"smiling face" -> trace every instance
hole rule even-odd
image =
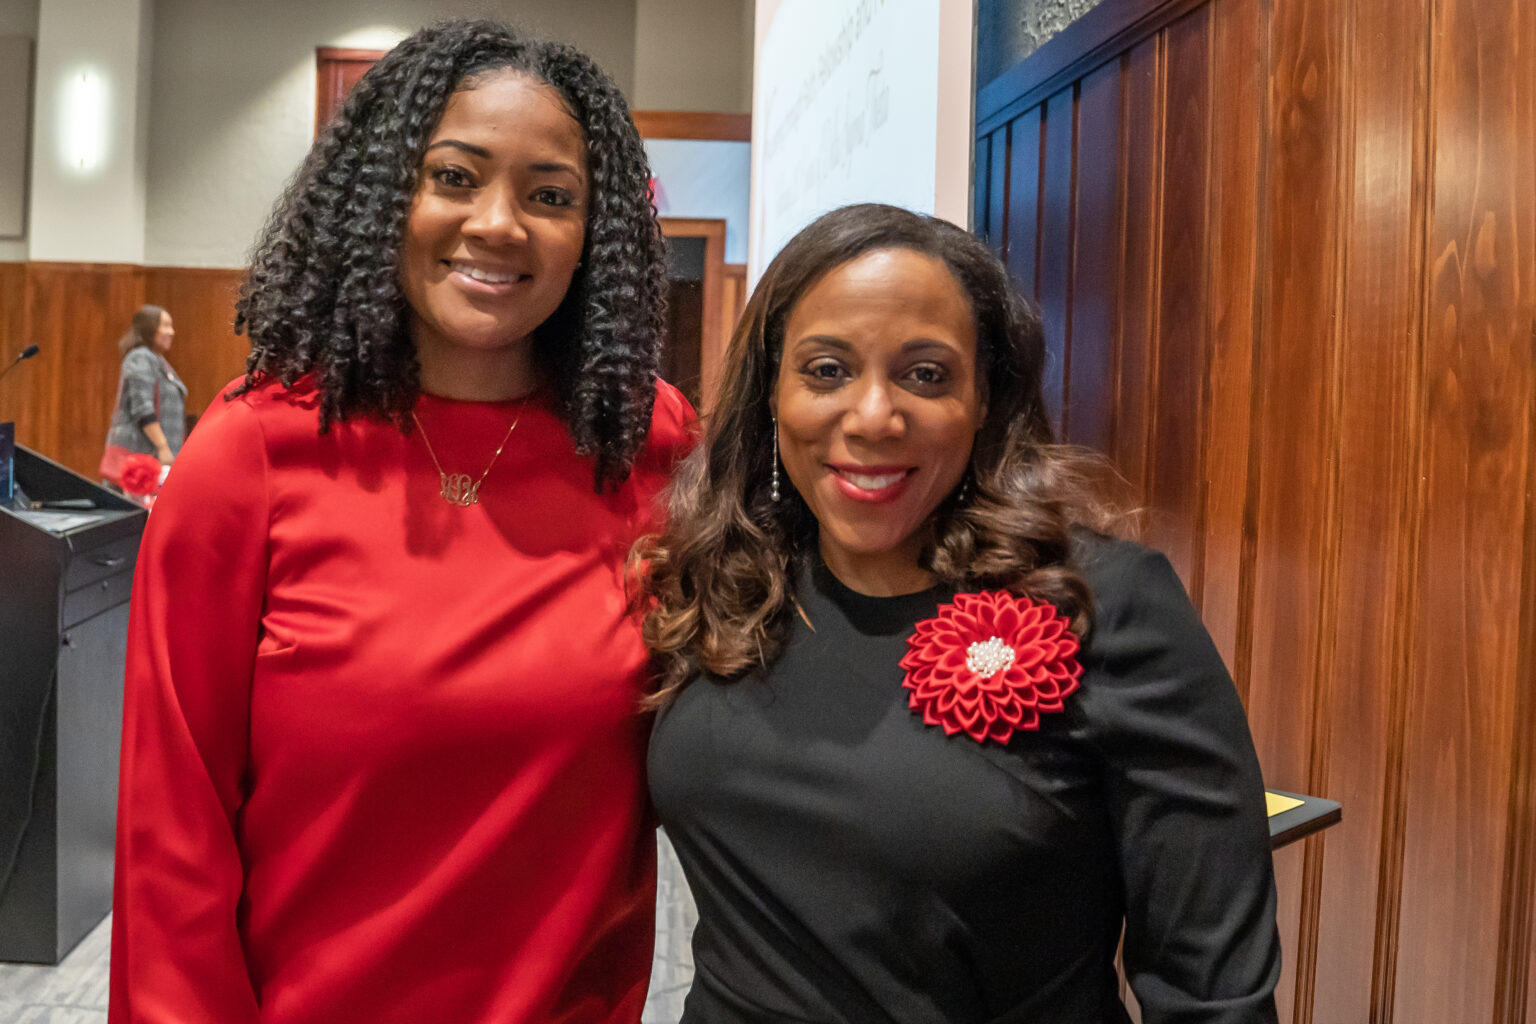
[[[171,316],[168,312],[162,312],[160,320],[153,343],[153,348],[162,355],[166,353],[171,349],[175,333]]]
[[[976,328],[969,298],[943,261],[908,249],[879,249],[836,267],[807,289],[788,317],[774,400],[781,456],[786,474],[818,520],[821,554],[836,576],[851,588],[874,596],[922,590],[931,581],[918,562],[930,517],[962,480],[985,409],[978,372]]]
[[[584,135],[557,91],[517,71],[495,71],[452,94],[423,156],[417,189],[404,232],[399,260],[399,281],[409,306],[408,322],[427,391],[457,398],[508,398],[527,390],[534,383],[529,336],[564,299],[582,254],[589,202],[589,176]]]

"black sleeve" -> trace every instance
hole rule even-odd
[[[1275,892],[1261,775],[1243,707],[1219,655],[1168,561],[1160,554],[1129,543],[1114,544],[1088,579],[1095,591],[1096,623],[1087,643],[1082,711],[1087,729],[1105,758],[1111,820],[1116,830],[1127,911],[1124,956],[1128,979],[1141,1006],[1143,1024],[1254,1024],[1277,1021],[1273,992],[1281,970]]]

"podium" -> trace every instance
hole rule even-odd
[[[0,504],[0,960],[55,964],[110,911],[126,630],[133,569],[147,514],[139,506],[19,445],[15,448],[14,484],[34,508]]]

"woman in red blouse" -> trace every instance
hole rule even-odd
[[[638,1021],[645,996],[653,933],[653,849],[641,773],[646,724],[635,712],[646,655],[625,601],[621,563],[632,541],[652,523],[653,499],[688,440],[691,410],[655,373],[665,270],[643,148],[617,88],[587,57],[565,46],[526,41],[491,23],[454,22],[417,33],[366,74],[282,197],[256,250],[236,320],[253,342],[248,371],[204,417],[162,493],[143,539],[130,622],[109,1015],[113,1024],[314,1024],[449,1021],[459,1024]]]

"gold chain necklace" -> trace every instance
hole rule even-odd
[[[467,474],[449,474],[445,472],[416,413],[412,408],[411,417],[421,435],[434,464],[440,474],[440,496],[449,504],[465,507],[478,503],[479,490],[494,465],[519,422],[521,413],[521,408],[479,479],[472,482]]]

